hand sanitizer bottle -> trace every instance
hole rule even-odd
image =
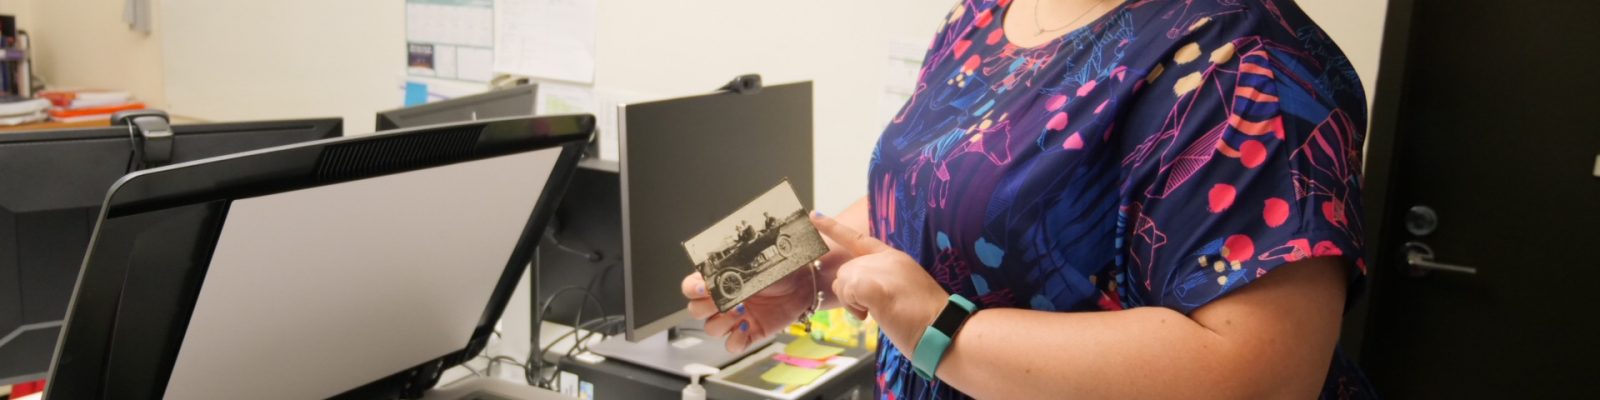
[[[690,383],[682,391],[681,400],[706,400],[706,390],[700,383],[701,378],[719,373],[719,369],[705,365],[696,363],[692,363],[684,366],[684,371],[690,376]]]

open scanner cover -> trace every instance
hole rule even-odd
[[[46,395],[51,398],[416,398],[436,383],[440,372],[482,352],[523,271],[592,131],[593,117],[585,115],[491,120],[324,140],[174,165],[131,174],[114,185],[102,211],[55,356]]]

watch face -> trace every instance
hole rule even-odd
[[[932,326],[936,329],[950,336],[954,334],[971,314],[962,304],[958,304],[956,299],[951,299],[938,316]]]

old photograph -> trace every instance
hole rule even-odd
[[[819,258],[828,250],[824,241],[811,223],[792,186],[786,180],[684,243],[690,258],[707,283],[707,289],[720,311],[726,311],[773,283]]]

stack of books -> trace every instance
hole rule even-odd
[[[130,93],[123,91],[91,90],[47,90],[39,93],[39,97],[47,99],[53,107],[49,111],[50,119],[61,122],[78,122],[105,119],[109,119],[111,114],[122,111],[144,109],[146,105],[133,99]]]
[[[47,118],[46,110],[50,108],[51,104],[47,99],[33,99],[4,95],[0,99],[0,126],[11,126],[42,121]]]

